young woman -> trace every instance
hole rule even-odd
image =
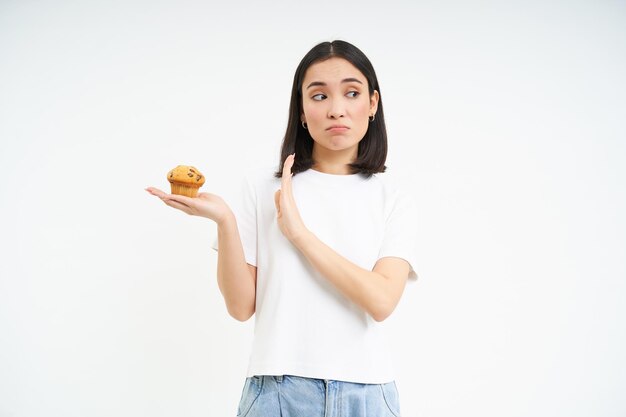
[[[309,51],[299,64],[294,77],[288,121],[277,172],[257,168],[245,175],[239,201],[231,208],[216,194],[202,193],[195,199],[165,193],[153,188],[146,189],[170,206],[190,214],[207,217],[217,223],[218,235],[213,247],[218,253],[217,277],[229,314],[238,320],[245,321],[255,314],[255,336],[246,379],[237,415],[249,417],[307,416],[378,417],[401,415],[392,362],[382,322],[395,310],[409,278],[415,279],[415,241],[416,235],[414,201],[408,193],[381,173],[386,171],[387,140],[380,89],[375,72],[368,58],[356,47],[344,41],[320,43]]]

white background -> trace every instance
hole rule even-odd
[[[402,412],[405,417],[625,416],[626,412],[626,261],[626,168],[626,5],[620,1],[416,2],[296,2],[32,1],[1,1],[0,11],[0,417],[234,416],[243,384],[255,320],[241,324],[228,316],[216,283],[216,254],[209,246],[217,232],[214,223],[173,210],[142,190],[148,185],[167,189],[166,172],[178,164],[196,165],[209,178],[203,189],[231,201],[246,169],[278,163],[293,74],[301,57],[318,42],[342,38],[360,47],[373,62],[380,81],[389,134],[388,172],[410,181],[419,201],[419,282],[410,286],[388,323],[395,345]]]

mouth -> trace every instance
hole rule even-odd
[[[347,131],[349,128],[347,126],[341,125],[334,125],[329,127],[325,130],[332,132],[340,132]]]

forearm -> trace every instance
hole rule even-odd
[[[360,267],[342,256],[323,242],[308,230],[292,242],[300,251],[317,271],[318,271],[327,279],[346,297],[364,310],[377,321],[383,321],[391,312],[395,306],[394,298],[387,278],[381,274]]]
[[[240,321],[246,320],[254,313],[256,285],[246,262],[237,223],[234,215],[230,215],[218,224],[218,249],[217,272],[218,286],[224,298],[229,314]]]

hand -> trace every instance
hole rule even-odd
[[[229,216],[232,212],[229,207],[222,198],[217,195],[209,193],[199,193],[196,198],[192,198],[184,196],[172,194],[168,194],[158,189],[149,186],[146,191],[153,195],[159,197],[166,205],[180,210],[190,215],[200,216],[208,218],[213,220],[219,224]]]
[[[292,191],[292,183],[291,178],[293,175],[291,171],[295,157],[295,153],[286,158],[283,168],[281,183],[281,189],[277,190],[274,197],[277,211],[277,219],[279,227],[284,236],[288,238],[292,242],[296,239],[304,235],[308,231],[303,222],[300,215],[295,202]]]

